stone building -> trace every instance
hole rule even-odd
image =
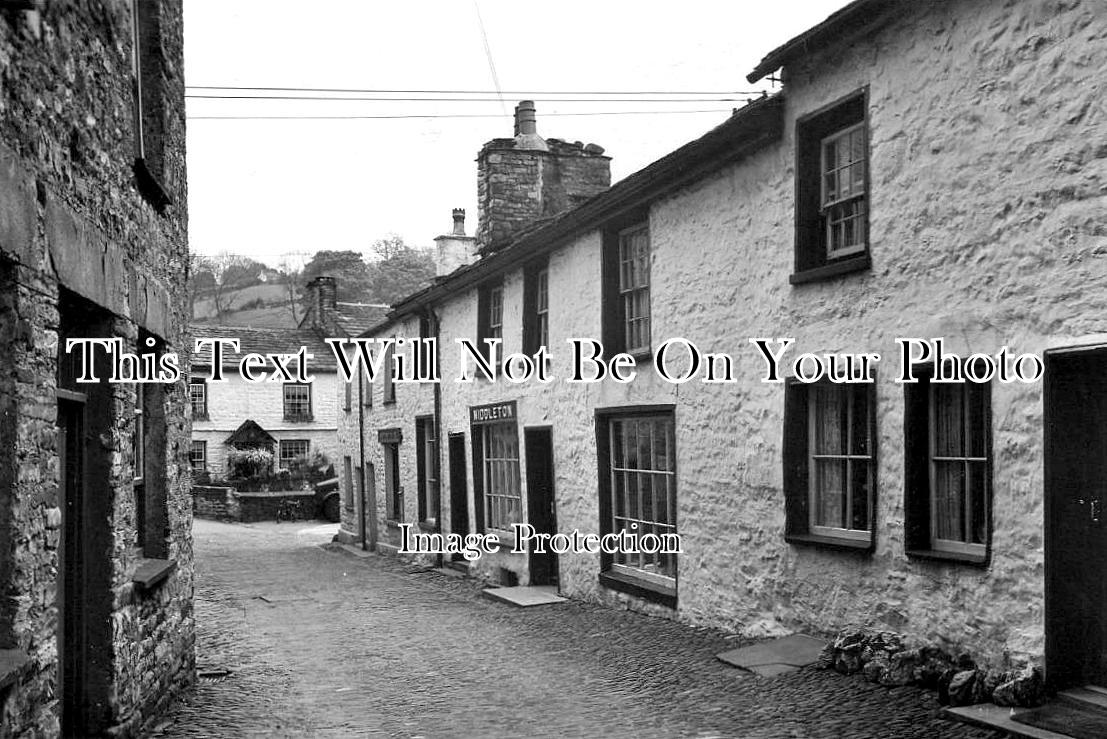
[[[335,461],[337,442],[337,415],[345,397],[339,396],[335,362],[331,351],[315,331],[296,329],[264,329],[241,327],[194,325],[192,329],[194,340],[237,341],[240,350],[224,353],[222,380],[213,381],[210,348],[194,354],[189,379],[189,394],[192,416],[190,462],[194,475],[206,472],[212,479],[231,477],[227,458],[234,449],[260,446],[273,453],[274,471],[288,468],[319,453]],[[297,374],[298,358],[284,363],[289,377],[283,376],[271,362],[259,367],[255,374],[261,381],[249,381],[239,372],[239,364],[247,354],[296,356],[304,351],[305,381]]]
[[[0,4],[0,328],[0,642],[0,734],[7,736],[138,735],[194,678],[193,566],[188,461],[189,425],[185,382],[108,382],[111,364],[104,348],[95,349],[88,365],[99,381],[80,382],[79,352],[66,353],[68,339],[117,339],[113,351],[162,363],[175,354],[187,366],[187,272],[185,131],[181,3],[174,0],[115,2],[7,2]],[[133,363],[124,363],[117,380],[133,379]]]
[[[613,533],[626,529],[681,535],[681,553],[492,553],[470,564],[472,574],[499,582],[557,582],[564,595],[751,634],[799,630],[827,634],[855,623],[937,641],[986,665],[1043,664],[1051,684],[1107,684],[1107,583],[1102,483],[1107,404],[1107,303],[1104,217],[1107,159],[1101,81],[1107,69],[1107,18],[1095,2],[980,2],[912,3],[858,0],[766,56],[749,81],[781,72],[783,91],[739,109],[721,125],[633,175],[557,214],[532,201],[542,182],[486,198],[498,180],[538,176],[539,165],[484,156],[480,160],[477,258],[396,305],[385,333],[406,331],[422,316],[440,341],[441,382],[432,401],[366,412],[361,447],[373,460],[383,426],[403,428],[431,412],[443,485],[436,529],[508,535],[512,523],[531,523],[537,531]],[[462,381],[460,338],[502,340],[502,354],[550,348],[552,382]],[[637,361],[631,382],[569,383],[572,338],[602,339],[605,359],[623,351]],[[871,383],[810,382],[815,359],[792,363],[805,354],[879,353]],[[687,369],[687,347],[678,341],[664,363],[656,358],[660,345],[677,337],[734,360],[730,378],[720,357],[715,382],[664,380]],[[988,380],[988,363],[1006,346],[1031,376],[1041,358],[1041,378]],[[783,358],[779,382],[766,381],[767,361],[751,337]],[[912,345],[902,367],[898,338],[943,339],[944,362],[933,343]],[[416,456],[400,447],[401,480],[414,479]],[[536,131],[518,132],[516,150],[539,150]],[[982,382],[938,383],[938,374],[974,373]]]

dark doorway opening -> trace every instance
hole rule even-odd
[[[448,442],[450,485],[450,532],[462,537],[468,536],[469,532],[468,498],[467,479],[465,452],[465,436],[461,433],[453,433],[448,435]],[[460,553],[451,554],[451,561],[459,561],[464,558]]]
[[[548,427],[524,427],[528,510],[528,522],[538,534],[553,534],[557,532],[556,508],[555,504],[552,429]],[[529,555],[530,585],[548,585],[557,584],[559,580],[558,557],[547,545],[544,552],[532,550]]]
[[[112,432],[113,393],[105,378],[109,375],[108,356],[101,350],[94,352],[93,364],[99,383],[78,383],[80,350],[65,352],[68,338],[111,336],[111,323],[105,313],[86,301],[63,291],[59,305],[60,323],[56,395],[57,399],[56,436],[58,460],[58,506],[62,513],[57,602],[59,606],[57,635],[62,735],[67,736],[99,736],[111,723],[112,648],[111,615],[113,593],[111,585],[113,538],[110,526],[113,495],[109,482],[111,478],[111,452],[102,441]]]
[[[1078,685],[1107,686],[1107,516],[1103,510],[1107,501],[1107,347],[1087,350],[1046,354],[1045,367],[1045,495],[1046,645],[1046,671],[1051,687],[1058,689]]]

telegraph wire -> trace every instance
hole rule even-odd
[[[272,116],[263,116],[247,115],[243,116],[229,115],[202,116],[187,116],[187,120],[358,120],[443,119],[466,118],[502,118],[500,114],[413,114],[411,115],[356,115],[310,116],[299,115],[287,116],[276,115]],[[716,109],[706,110],[627,111],[551,113],[544,113],[542,117],[633,115],[646,115],[732,113],[735,109]]]
[[[191,94],[185,93],[186,99],[226,100],[335,101],[394,102],[497,102],[504,103],[501,98],[433,97],[359,97],[252,95],[223,95]],[[535,101],[550,103],[573,102],[605,103],[614,102],[689,103],[722,102],[742,102],[741,98],[732,97],[704,98],[607,98],[600,99],[586,98],[534,97]]]
[[[343,88],[303,87],[266,87],[199,85],[186,85],[187,90],[207,90],[285,92],[387,94],[438,94],[477,95],[500,94],[499,90],[469,90],[447,89],[428,90],[408,89]],[[597,91],[579,90],[508,90],[501,94],[517,95],[588,95],[592,96],[609,95],[734,95],[761,94],[764,90],[702,90],[684,91],[662,90],[601,90]]]
[[[488,38],[479,7],[478,0],[473,0],[473,4],[476,14],[488,63],[490,68],[493,83],[497,93],[504,117],[507,117],[507,110],[503,92],[500,84]]]

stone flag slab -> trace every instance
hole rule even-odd
[[[557,589],[553,586],[512,586],[514,587],[487,588],[482,591],[484,597],[518,607],[528,607],[553,604],[565,602],[567,599],[557,595]]]
[[[733,666],[748,670],[762,676],[769,677],[787,673],[816,662],[826,644],[823,640],[800,634],[795,634],[789,636],[727,651],[716,655],[718,659]]]

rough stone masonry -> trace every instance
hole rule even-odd
[[[179,0],[36,2],[0,5],[0,595],[0,736],[136,735],[194,679],[193,575],[188,460],[189,423],[184,385],[76,384],[63,348],[66,337],[117,337],[138,351],[187,353],[185,283],[187,256],[182,6]]]

